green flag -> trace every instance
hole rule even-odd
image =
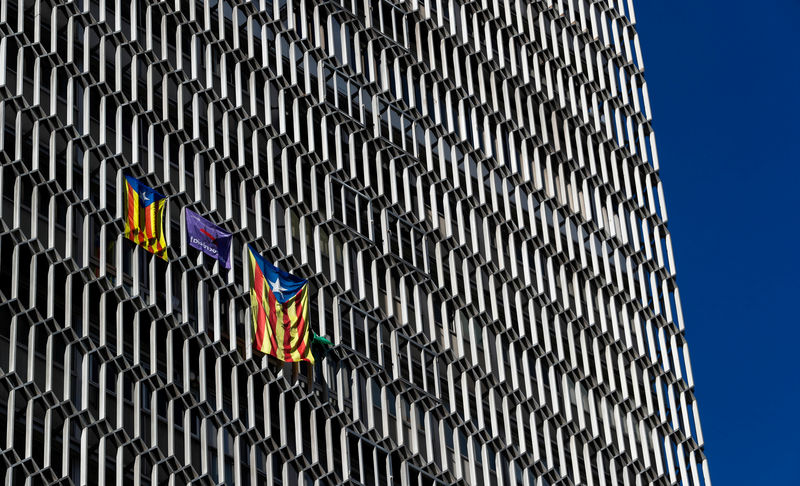
[[[314,333],[311,342],[311,352],[316,362],[322,361],[326,356],[328,352],[333,345],[331,341],[324,337]]]

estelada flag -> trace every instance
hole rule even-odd
[[[163,259],[167,261],[167,246],[163,224],[166,201],[166,197],[131,176],[125,176],[124,188],[125,192],[125,225],[124,236]]]
[[[258,254],[252,246],[248,245],[251,306],[251,312],[253,320],[253,348],[285,362],[309,361],[314,364],[314,357],[310,349],[310,327],[308,321],[308,281],[295,276],[279,269]]]
[[[187,233],[187,237],[189,245],[199,250],[216,259],[227,269],[231,268],[231,264],[230,251],[232,239],[232,235],[186,207],[185,212],[185,220]]]

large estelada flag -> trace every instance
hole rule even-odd
[[[253,348],[285,362],[314,361],[310,346],[311,334],[308,319],[308,281],[290,274],[277,268],[258,254],[252,246],[248,245],[251,306],[253,321]]]
[[[189,245],[199,250],[216,259],[227,269],[231,268],[231,264],[230,251],[232,239],[232,234],[225,231],[193,211],[187,208],[185,210],[185,220],[187,233],[187,237]]]
[[[164,229],[164,215],[166,203],[166,197],[131,176],[125,176],[124,186],[125,190],[125,198],[124,202],[125,212],[125,237],[131,240],[162,259],[167,260],[167,246]]]

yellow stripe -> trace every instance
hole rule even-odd
[[[302,317],[305,324],[305,331],[302,339],[305,344],[306,352],[305,358],[309,360],[313,364],[314,362],[314,358],[310,348],[311,344],[310,339],[310,324],[308,316],[308,308],[309,310],[308,301],[308,288],[307,285],[304,289],[303,295],[301,300],[302,302]]]
[[[166,201],[166,197],[157,203],[157,208],[154,212],[154,230],[156,238],[156,247],[160,246],[161,248],[159,256],[166,261],[167,259],[167,245],[165,237],[164,224],[164,216]]]
[[[293,361],[299,361],[301,358],[297,348],[299,344],[298,337],[298,329],[297,306],[297,302],[294,300],[287,310],[290,321],[290,356]]]
[[[284,331],[283,320],[283,312],[282,305],[278,302],[276,302],[276,321],[275,326],[276,334],[276,345],[275,356],[279,359],[285,362],[285,355],[283,351],[283,344],[285,335]]]
[[[300,299],[294,301],[288,310],[290,319],[292,324],[290,329],[291,335],[291,357],[293,361],[302,361],[304,358],[312,363],[314,362],[313,356],[310,351],[310,344],[309,340],[310,332],[310,327],[308,321],[308,293],[306,289],[303,289]],[[299,303],[302,307],[302,318],[305,325],[301,335],[299,325],[300,317],[297,313],[297,306]],[[301,355],[300,348],[301,344],[305,344],[305,356]]]
[[[269,320],[269,299],[268,294],[269,290],[266,281],[266,277],[262,281],[262,305],[266,315],[265,324],[264,340],[262,342],[262,346],[261,351],[266,354],[272,354],[271,337],[273,334]],[[253,264],[256,264],[254,260]]]

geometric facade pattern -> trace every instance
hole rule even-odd
[[[632,0],[420,0],[88,1],[0,0],[0,472],[9,484],[196,484],[371,485],[496,484],[505,486],[677,484],[710,485],[682,317]],[[310,281],[309,323],[335,344],[327,360],[295,370],[252,350],[247,244],[278,266]],[[169,197],[166,210],[167,262],[124,239],[123,180],[128,174]],[[190,208],[234,235],[231,269],[187,245],[183,209]]]

